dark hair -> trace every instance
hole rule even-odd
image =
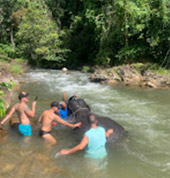
[[[58,109],[59,105],[58,102],[54,101],[51,103],[51,109],[53,107],[57,107]]]
[[[98,121],[97,120],[94,114],[90,114],[88,118],[88,123],[89,121],[90,125],[94,124]]]
[[[29,93],[24,92],[20,92],[18,96],[19,101],[20,100],[25,97],[28,97],[29,95]]]

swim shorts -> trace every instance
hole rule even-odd
[[[50,131],[48,132],[40,130],[39,132],[39,136],[41,136],[41,137],[46,134],[50,134],[52,132]]]
[[[32,131],[31,126],[30,124],[27,125],[19,124],[19,128],[18,126],[19,130],[19,132],[24,136],[31,136],[32,135]]]

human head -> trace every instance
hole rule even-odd
[[[18,98],[20,101],[23,101],[27,102],[28,100],[29,93],[27,93],[23,91],[19,93]]]
[[[90,114],[88,118],[88,121],[90,125],[97,124],[98,120],[96,118],[94,114]]]
[[[59,105],[58,102],[54,101],[51,103],[51,107],[54,111],[55,112],[59,112],[59,108],[58,110]]]
[[[67,106],[65,102],[64,101],[60,101],[62,102],[59,102],[59,107],[63,109],[65,109]]]

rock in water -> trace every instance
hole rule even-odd
[[[62,72],[63,72],[67,73],[68,71],[68,69],[64,67],[63,69],[62,67]]]

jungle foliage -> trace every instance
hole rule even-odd
[[[125,63],[142,62],[153,62],[158,64],[167,66],[170,56],[170,4],[168,0],[92,0],[6,0],[0,0],[0,54],[13,58],[26,58],[33,66],[54,67],[66,66],[72,68],[77,68],[83,65],[113,65]]]
[[[1,82],[0,85],[0,118],[4,116],[5,116],[6,113],[5,102],[4,100],[5,92],[4,93],[5,90],[10,91],[15,84],[12,80],[11,82]]]

